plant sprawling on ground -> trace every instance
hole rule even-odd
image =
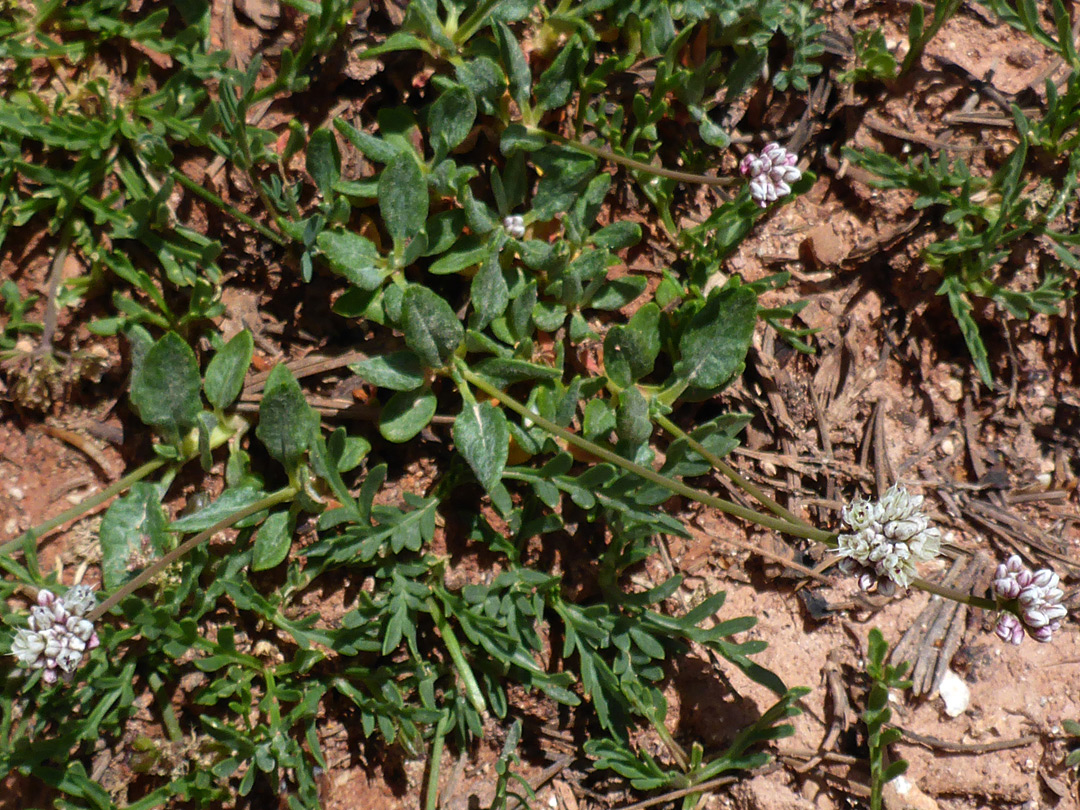
[[[57,334],[57,312],[86,326],[86,342],[123,348],[130,410],[155,437],[142,466],[81,507],[2,546],[3,643],[23,665],[0,695],[0,770],[53,786],[63,807],[263,805],[283,789],[290,807],[318,806],[325,717],[339,718],[370,744],[430,759],[424,807],[435,808],[443,746],[466,748],[495,727],[505,730],[495,804],[530,793],[513,772],[524,727],[536,722],[514,702],[524,690],[580,718],[592,767],[616,773],[637,790],[694,789],[726,773],[764,766],[769,742],[789,734],[803,690],[753,661],[766,642],[739,638],[756,619],[726,614],[723,593],[677,609],[678,575],[645,587],[632,577],[663,535],[687,535],[677,510],[661,508],[676,493],[796,537],[837,545],[836,534],[809,525],[754,489],[769,515],[701,492],[685,483],[715,468],[745,486],[724,461],[751,415],[725,410],[715,396],[740,376],[758,322],[804,352],[813,335],[790,322],[800,306],[766,308],[758,298],[788,282],[783,273],[746,283],[722,265],[772,205],[809,188],[814,178],[782,147],[755,140],[739,174],[727,112],[757,93],[797,107],[822,69],[824,27],[810,2],[598,0],[555,4],[413,0],[397,23],[357,15],[354,2],[292,0],[279,11],[296,36],[287,46],[244,63],[213,47],[211,3],[201,0],[162,4],[93,0],[12,6],[0,23],[0,249],[47,230],[53,266],[45,321],[31,317],[43,303],[6,280],[0,344],[12,396],[24,410],[46,410],[82,382],[101,378],[101,356]],[[888,186],[919,190],[918,207],[943,206],[942,238],[926,249],[982,377],[993,379],[968,298],[988,297],[1016,318],[1051,310],[1066,294],[1063,274],[1049,271],[1034,291],[994,280],[1008,243],[1031,234],[1047,238],[1070,273],[1075,239],[1054,226],[1075,192],[1077,162],[1069,156],[1068,180],[1033,202],[1023,194],[1036,154],[1071,154],[1073,79],[1042,122],[1014,112],[1020,143],[996,175],[978,180],[961,161],[908,161],[865,151],[848,155]],[[290,339],[308,340],[305,307],[318,312],[317,341],[341,351],[369,399],[360,421],[327,417],[293,362],[253,374],[257,332],[222,333],[223,293],[253,265],[301,320]],[[775,703],[714,750],[670,735],[664,689],[669,662],[692,651],[773,691]],[[869,546],[858,522],[847,546],[867,577],[914,581],[914,562],[937,554],[937,537],[906,492],[899,512],[867,517],[880,536]],[[45,531],[116,495],[100,522],[99,605],[39,566],[36,541]],[[848,81],[893,83],[956,7],[912,20],[911,57],[898,67],[879,36],[860,36]],[[880,634],[871,639],[869,729],[874,792],[903,765],[885,766],[886,689],[901,685]],[[100,747],[128,746],[132,780],[110,794],[89,764]],[[695,183],[721,187],[698,225],[682,228]],[[169,514],[179,483],[201,478],[216,495]],[[399,446],[436,462],[420,486],[402,477]],[[379,95],[361,118],[326,101],[335,93]],[[1003,2],[994,13],[1055,43],[1054,35]],[[671,260],[640,272],[634,259],[654,253],[649,240],[666,240]],[[380,76],[341,82],[343,60],[380,66]],[[894,536],[921,519],[928,550],[905,563],[915,532]],[[259,125],[270,104],[298,112],[274,128]],[[453,571],[462,554],[484,560],[478,577]],[[327,621],[311,605],[335,593],[341,611]],[[565,560],[584,570],[574,588],[552,566]],[[28,622],[11,606],[30,592],[39,604]],[[636,742],[642,728],[661,740],[661,757]],[[971,603],[1020,611],[1007,595]],[[67,255],[79,257],[82,273],[61,279]]]

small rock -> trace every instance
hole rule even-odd
[[[276,0],[235,0],[234,7],[241,14],[250,20],[260,29],[266,31],[274,30],[280,21],[281,13],[280,2]]]
[[[963,397],[963,387],[961,381],[954,378],[951,378],[945,382],[943,389],[943,393],[947,401],[955,403],[960,401]]]
[[[883,802],[886,810],[938,810],[938,805],[934,799],[921,791],[918,787],[903,776],[900,776],[886,784],[883,789]]]
[[[945,705],[945,711],[948,716],[955,718],[964,713],[970,704],[970,690],[966,683],[952,670],[947,670],[939,686],[939,693]]]
[[[8,489],[9,494],[12,499],[16,501],[21,501],[25,497],[25,493],[20,487],[14,486],[10,486]]]

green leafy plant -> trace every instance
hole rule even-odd
[[[877,28],[872,30],[863,30],[854,32],[854,46],[855,66],[839,75],[839,80],[851,83],[870,80],[889,82],[897,77],[897,62],[891,51],[887,48],[883,29]]]
[[[1080,765],[1080,747],[1072,749],[1067,755],[1064,763],[1066,768],[1072,768]],[[1065,731],[1074,737],[1080,737],[1080,723],[1072,720],[1063,720],[1062,725]]]
[[[889,646],[880,631],[876,627],[869,632],[866,671],[872,683],[862,718],[867,727],[871,777],[871,810],[880,810],[884,785],[907,771],[908,763],[902,759],[889,763],[887,753],[887,746],[901,738],[900,730],[885,727],[893,715],[889,705],[889,692],[894,689],[901,690],[910,688],[912,682],[903,678],[909,666],[905,663],[895,666],[885,664]]]
[[[973,176],[964,161],[941,158],[932,163],[927,156],[903,164],[888,155],[847,150],[853,160],[881,177],[881,188],[910,188],[920,193],[913,206],[917,209],[938,208],[944,228],[941,238],[925,249],[926,262],[943,276],[938,293],[946,296],[979,374],[986,385],[992,385],[993,377],[984,340],[972,312],[972,296],[990,299],[1013,318],[1026,319],[1037,313],[1055,313],[1060,303],[1074,293],[1067,287],[1068,271],[1076,272],[1080,264],[1069,248],[1076,239],[1055,230],[1053,224],[1075,191],[1080,159],[1070,158],[1068,173],[1059,189],[1047,188],[1047,193],[1034,200],[1024,193],[1029,155],[1029,122],[1014,107],[1014,117],[1021,139],[1013,153],[988,181]],[[1046,236],[1060,264],[1046,266],[1036,287],[1029,289],[1015,289],[1007,284],[1005,264],[1010,246],[1020,240]]]

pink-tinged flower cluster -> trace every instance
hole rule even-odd
[[[10,650],[21,666],[30,669],[44,669],[42,679],[49,684],[55,683],[60,672],[67,678],[77,669],[85,653],[100,644],[92,622],[84,618],[97,603],[91,586],[79,585],[71,588],[61,599],[45,588],[38,593],[37,604],[31,611],[28,628],[18,629]]]
[[[1037,641],[1045,643],[1051,641],[1054,633],[1060,629],[1062,620],[1067,614],[1067,610],[1061,603],[1063,592],[1059,587],[1059,578],[1051,569],[1041,569],[1034,572],[1026,566],[1018,555],[1012,555],[1008,560],[997,567],[992,587],[995,600],[1000,604],[1015,601],[1017,613],[1004,612],[999,619],[996,629],[996,634],[1006,642],[1018,645],[1022,642],[1025,633]]]
[[[759,155],[749,154],[740,162],[740,172],[749,179],[750,195],[764,209],[770,203],[792,192],[790,185],[800,179],[802,173],[796,165],[798,156],[776,143],[769,143]]]

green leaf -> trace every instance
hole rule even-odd
[[[131,400],[144,423],[161,431],[173,442],[194,426],[197,417],[202,408],[200,397],[201,380],[194,352],[180,336],[170,331],[157,341],[148,351],[133,375],[131,387]]]
[[[542,74],[535,87],[535,95],[538,107],[549,110],[564,106],[569,100],[571,94],[576,87],[582,64],[582,46],[579,38],[575,35],[559,52],[551,66]]]
[[[429,424],[436,411],[438,400],[429,388],[415,391],[402,391],[394,394],[380,412],[379,430],[381,435],[389,441],[397,443],[405,442],[411,439]]]
[[[349,366],[349,369],[373,385],[396,391],[410,391],[420,387],[424,381],[424,373],[420,360],[413,351],[405,350],[369,358]]]
[[[241,391],[245,377],[253,357],[253,337],[249,331],[243,330],[235,335],[213,358],[207,366],[203,386],[207,399],[215,408],[224,409],[234,401]]]
[[[625,326],[612,326],[604,339],[604,369],[610,379],[621,388],[626,388],[652,371],[660,349],[660,309],[655,303],[651,302],[641,307],[631,318]]]
[[[491,248],[481,237],[474,235],[469,235],[460,239],[450,248],[443,253],[428,269],[432,275],[444,275],[456,273],[481,263],[486,255],[490,254]]]
[[[494,319],[501,316],[509,303],[509,290],[502,271],[498,252],[491,250],[472,281],[470,295],[475,313],[472,327],[478,331],[485,329]]]
[[[170,530],[187,533],[203,531],[213,526],[220,521],[266,497],[267,493],[260,489],[245,486],[226,489],[217,500],[194,513],[174,520],[169,526]]]
[[[253,548],[251,566],[253,571],[267,570],[275,567],[285,559],[291,546],[295,520],[288,510],[271,513],[256,532]]]
[[[673,370],[677,378],[697,388],[712,390],[722,388],[743,365],[757,319],[757,296],[750,288],[744,286],[713,291],[704,305],[693,317],[679,340],[680,359]]]
[[[406,242],[422,230],[427,219],[429,202],[427,186],[417,160],[411,154],[403,152],[393,157],[380,175],[378,183],[379,204],[380,212],[396,248],[403,249]]]
[[[884,771],[881,778],[882,783],[886,783],[900,776],[907,771],[909,764],[906,760],[901,759],[890,764]]]
[[[993,379],[989,364],[989,357],[978,326],[971,313],[972,307],[964,291],[962,282],[957,276],[951,276],[945,279],[938,292],[947,294],[950,306],[980,377],[987,387],[992,387]]]
[[[557,146],[548,146],[533,155],[533,160],[543,172],[530,208],[536,220],[544,221],[554,218],[556,214],[568,211],[587,186],[596,169],[595,158],[567,147]],[[505,152],[505,140],[510,128],[504,134],[503,148]]]
[[[501,410],[488,403],[473,402],[466,402],[462,411],[455,420],[452,433],[457,450],[466,460],[484,489],[490,492],[499,484],[505,467],[509,445],[509,430],[505,416]]]
[[[559,369],[512,358],[493,357],[485,359],[474,366],[475,371],[500,388],[504,388],[512,384],[528,380],[555,380],[561,378],[561,373]]]
[[[160,502],[161,496],[157,487],[146,482],[133,483],[130,492],[111,505],[101,521],[99,536],[101,546],[103,583],[106,590],[113,591],[150,562],[168,551],[169,543],[167,531],[168,521]]]
[[[425,365],[432,368],[441,368],[447,364],[464,337],[464,328],[447,302],[437,294],[425,287],[413,284],[409,286],[404,293],[401,304],[402,328],[407,346],[414,351]]]
[[[340,178],[340,167],[341,159],[335,137],[331,131],[324,128],[319,128],[311,135],[306,156],[306,167],[308,172],[314,180],[320,192],[325,200],[332,200],[333,194],[332,190],[333,186]]]
[[[330,231],[324,230],[318,236],[316,242],[319,249],[333,270],[347,279],[358,288],[369,291],[378,289],[383,279],[383,274],[377,265],[379,255],[375,245],[365,237],[349,231]]]
[[[639,390],[635,387],[630,387],[620,393],[616,413],[616,432],[620,439],[635,447],[647,441],[652,431],[652,425],[649,415],[649,406],[647,401]]]
[[[354,500],[340,474],[342,467],[341,463],[349,441],[344,428],[338,428],[326,441],[318,430],[314,433],[309,454],[312,471],[328,485],[344,509],[355,519],[359,514]],[[360,448],[362,457],[370,448],[370,444],[366,440],[358,439],[365,446]],[[353,466],[360,461],[358,457]]]
[[[335,119],[333,123],[336,129],[342,134],[366,157],[373,161],[385,164],[390,162],[399,151],[395,146],[382,139],[361,131],[341,119]]]
[[[502,63],[507,73],[511,95],[520,107],[524,108],[530,97],[532,74],[524,55],[510,28],[504,22],[496,22],[493,27]]]
[[[273,458],[283,464],[290,474],[296,469],[309,445],[319,421],[317,413],[308,405],[301,389],[287,366],[280,364],[273,369],[268,377],[259,411],[259,423],[256,429],[256,435]]]
[[[472,93],[464,86],[454,85],[439,96],[432,105],[428,120],[436,160],[440,159],[465,140],[471,130],[477,111],[476,103]]]
[[[596,247],[616,250],[633,246],[640,241],[642,234],[641,226],[637,223],[626,221],[618,221],[603,227],[590,236],[590,240]]]
[[[513,123],[506,127],[502,134],[500,141],[500,150],[508,157],[520,151],[532,152],[543,149],[547,144],[547,140],[541,134],[528,130],[522,124]]]

